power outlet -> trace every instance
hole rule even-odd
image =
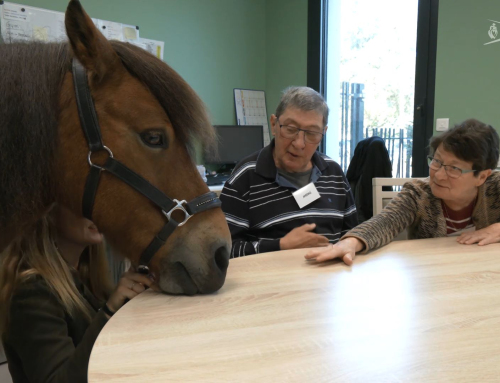
[[[448,130],[449,126],[449,118],[440,118],[436,120],[436,130],[439,131],[444,131]]]

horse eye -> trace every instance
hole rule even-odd
[[[166,141],[166,140],[163,133],[162,132],[154,131],[149,131],[141,133],[141,138],[145,144],[151,147],[165,147]]]

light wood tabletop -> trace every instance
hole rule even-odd
[[[112,317],[96,341],[89,363],[89,382],[315,382],[338,381],[347,382],[408,381],[412,382],[453,381],[483,382],[500,380],[500,243],[483,247],[459,245],[454,237],[428,240],[399,241],[366,255],[358,256],[352,268],[340,263],[317,264],[304,261],[305,249],[255,255],[231,260],[226,283],[216,294],[189,297],[164,295],[147,291],[131,301]]]

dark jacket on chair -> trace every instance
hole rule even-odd
[[[346,174],[346,177],[350,184],[354,196],[358,214],[358,220],[360,223],[365,221],[373,216],[372,178],[379,177],[385,177],[392,178],[392,165],[383,138],[374,136],[360,141],[357,145]],[[391,186],[387,188],[391,191]]]

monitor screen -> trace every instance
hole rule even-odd
[[[235,164],[247,156],[263,148],[263,125],[216,125],[215,128],[218,138],[218,156],[206,158],[206,162],[209,164]]]

